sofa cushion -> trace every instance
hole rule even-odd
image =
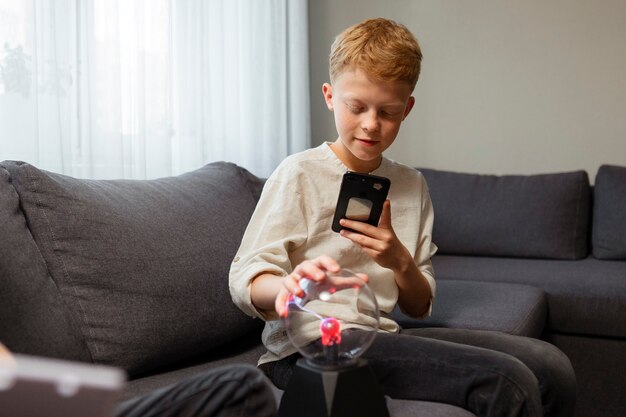
[[[30,230],[65,304],[70,306],[93,361],[121,367],[133,374],[201,353],[241,336],[260,324],[241,313],[231,301],[228,286],[229,267],[256,203],[262,184],[260,180],[233,164],[214,163],[181,176],[151,180],[82,180],[44,171],[24,163],[5,163],[17,193]]]
[[[460,280],[513,283],[536,286],[542,289],[546,294],[548,305],[548,327],[554,332],[583,335],[625,338],[626,334],[626,308],[626,261],[617,261],[599,260],[592,257],[574,261],[554,260],[435,255],[432,261],[440,284],[444,280]]]
[[[398,307],[392,312],[392,316],[403,328],[424,327],[437,327],[497,331],[520,336],[539,338],[543,331],[547,316],[547,303],[544,291],[540,288],[533,286],[505,283],[464,281],[452,280],[438,280],[437,287],[437,296],[434,303],[432,315],[426,319],[420,320],[414,319],[404,315]]]
[[[433,240],[442,254],[498,256],[565,259],[581,259],[589,253],[587,248],[590,201],[590,189],[588,175],[583,171],[540,175],[518,176],[500,176],[457,173],[427,169],[420,169],[427,181],[435,212]]]
[[[85,361],[90,361],[89,351],[80,334],[78,324],[70,313],[49,273],[45,262],[27,226],[26,220],[20,208],[19,198],[11,182],[10,174],[0,166],[0,335],[0,341],[14,352],[27,354]]]
[[[256,364],[257,358],[266,350],[258,348],[240,353],[227,359],[219,359],[212,361],[198,363],[160,374],[132,381],[128,385],[123,395],[126,400],[140,395],[144,395],[158,389],[175,384],[185,379],[193,377],[221,366],[232,364]],[[387,397],[386,402],[391,417],[476,417],[471,412],[452,405],[427,401],[405,400]],[[282,397],[283,391],[272,385],[276,403],[279,404]]]
[[[626,167],[603,165],[599,169],[596,177],[594,191],[592,245],[593,256],[600,259],[615,259],[626,260]]]

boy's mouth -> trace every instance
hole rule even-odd
[[[367,139],[356,138],[355,137],[356,141],[365,146],[371,147],[376,145],[379,142],[375,140]]]

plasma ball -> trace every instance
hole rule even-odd
[[[341,343],[341,327],[339,321],[332,317],[323,319],[320,326],[321,335],[322,335],[321,341],[323,346],[332,346]]]

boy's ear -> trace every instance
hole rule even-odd
[[[413,107],[415,103],[415,98],[412,96],[410,96],[405,109],[404,111],[403,120],[407,117]]]
[[[333,87],[328,83],[324,83],[322,87],[322,90],[326,104],[329,110],[332,111],[334,110],[334,105],[332,100],[333,98]]]

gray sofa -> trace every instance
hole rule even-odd
[[[461,319],[456,319],[455,326],[487,329],[503,325],[498,316],[489,311],[490,292],[496,283],[530,286],[545,293],[546,311],[540,306],[532,310],[535,327],[526,322],[527,329],[512,332],[545,339],[560,348],[571,360],[577,376],[577,416],[626,416],[626,397],[623,392],[626,381],[626,167],[604,165],[597,172],[594,188],[590,186],[587,174],[583,171],[544,175],[520,176],[488,176],[421,169],[427,180],[435,211],[433,238],[440,249],[432,260],[441,289],[454,288],[456,299],[468,297],[474,309],[465,307]],[[457,285],[461,283],[484,284],[484,291],[474,287],[463,294]],[[405,326],[424,325],[399,316]],[[457,312],[452,308],[445,318],[449,322]],[[515,296],[510,303],[529,303]]]
[[[125,369],[130,380],[124,397],[131,397],[171,383],[200,371],[231,363],[254,363],[264,350],[260,344],[261,322],[243,315],[231,302],[227,280],[229,267],[262,188],[263,181],[231,163],[214,163],[181,176],[147,181],[81,180],[40,170],[23,162],[0,162],[0,340],[16,352],[111,365]],[[606,167],[606,181],[599,173],[595,189],[595,206],[591,212],[591,191],[585,173],[555,174],[546,178],[473,176],[425,170],[436,211],[434,238],[441,250],[434,260],[439,286],[434,316],[420,323],[394,312],[404,326],[443,326],[498,330],[552,341],[570,356],[577,373],[580,390],[578,415],[622,415],[625,409],[621,393],[626,369],[624,355],[626,296],[626,263],[621,251],[625,232],[620,207],[625,206],[623,168]],[[389,399],[390,411],[397,416],[472,416],[468,412],[452,405]],[[570,181],[578,184],[579,196],[573,199]],[[569,223],[574,212],[584,223]],[[615,172],[622,181],[613,191]],[[591,223],[593,227],[594,246],[589,244]],[[561,235],[571,227],[573,237]],[[600,219],[588,221],[592,211]],[[621,260],[603,260],[616,255]],[[527,196],[516,202],[516,195]]]

